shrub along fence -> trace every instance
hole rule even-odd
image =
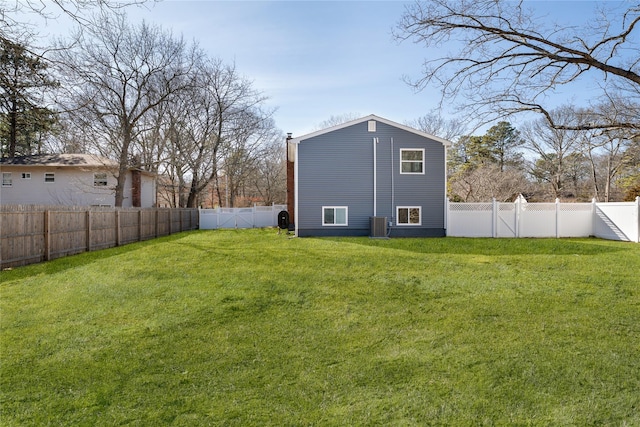
[[[49,206],[0,206],[0,269],[30,264],[88,251],[97,250],[155,238],[183,231],[198,229],[198,209],[117,208]]]
[[[521,196],[513,203],[500,203],[495,201],[487,203],[459,203],[449,202],[447,210],[447,235],[459,237],[511,237],[586,237],[593,236],[605,239],[640,242],[640,196],[635,202],[613,203],[560,203],[557,199],[556,203],[529,203]]]

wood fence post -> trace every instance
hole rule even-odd
[[[51,248],[50,224],[50,211],[45,209],[44,214],[44,260],[46,261],[50,260]]]
[[[86,248],[87,252],[91,252],[91,234],[92,218],[91,211],[89,208],[86,213]]]
[[[142,233],[143,229],[142,224],[143,217],[142,212],[142,208],[139,208],[138,211],[138,241],[142,241]]]
[[[120,224],[121,226],[120,217],[120,210],[116,207],[115,213],[115,217],[116,237],[116,246],[119,246],[121,241],[121,231]]]
[[[155,211],[155,216],[154,214],[155,220],[155,237],[157,238],[159,235],[159,210],[156,206]]]

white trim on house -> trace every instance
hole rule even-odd
[[[292,142],[297,143],[321,135],[361,123],[373,120],[379,122],[422,136],[436,141],[442,143],[445,147],[449,147],[453,144],[449,141],[439,137],[420,131],[405,125],[400,124],[384,118],[372,114],[367,116],[347,122],[328,128],[320,130],[298,137],[292,138]]]

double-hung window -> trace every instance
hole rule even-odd
[[[12,186],[12,173],[10,172],[3,172],[2,175],[2,186],[4,187],[8,187]]]
[[[424,163],[425,149],[400,149],[400,174],[424,174]]]
[[[397,209],[397,217],[396,215],[398,225],[406,225],[421,226],[421,207],[417,206],[398,206]]]
[[[50,183],[55,182],[55,173],[45,173],[44,176],[44,182],[46,183]]]
[[[322,226],[348,226],[348,207],[344,206],[324,206],[322,209]]]

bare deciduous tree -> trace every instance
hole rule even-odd
[[[432,111],[414,120],[406,122],[407,126],[420,130],[424,132],[453,142],[467,133],[466,124],[461,120],[457,118],[445,118],[436,111]]]
[[[551,185],[554,198],[561,198],[565,185],[565,180],[567,173],[565,166],[567,157],[581,151],[581,143],[584,133],[580,131],[569,131],[551,126],[547,120],[542,118],[526,125],[523,129],[523,133],[525,141],[525,148],[534,153],[539,159],[530,172],[538,179],[546,181]],[[555,123],[570,127],[575,121],[574,110],[568,106],[555,109],[549,113]]]
[[[525,176],[521,171],[514,169],[509,169],[502,172],[497,164],[487,164],[482,167],[463,170],[455,174],[449,181],[449,195],[452,200],[466,202],[487,202],[494,198],[499,201],[504,202],[514,200],[517,195],[528,190],[529,186]]]
[[[144,126],[146,116],[177,93],[192,84],[187,77],[191,71],[194,59],[199,53],[196,47],[188,47],[185,42],[160,28],[143,23],[136,26],[130,25],[123,16],[103,16],[96,18],[91,31],[77,32],[74,48],[57,51],[57,57],[68,91],[64,100],[64,110],[68,112],[71,120],[93,142],[99,153],[118,159],[119,167],[115,192],[115,206],[122,206],[127,169],[131,166],[132,148],[146,130]]]
[[[640,24],[640,6],[628,2],[624,10],[601,3],[594,17],[582,25],[554,24],[545,16],[537,16],[525,1],[485,0],[430,0],[409,6],[398,26],[398,38],[411,39],[428,47],[439,47],[440,51],[453,53],[427,60],[424,65],[424,76],[410,83],[420,89],[435,83],[442,88],[443,100],[461,95],[465,97],[464,107],[473,117],[486,123],[516,113],[527,111],[542,113],[555,127],[573,129],[640,129],[640,115],[628,116],[624,114],[592,115],[596,120],[581,120],[569,126],[554,122],[545,97],[561,86],[571,84],[589,75],[601,83],[601,94],[594,94],[596,99],[604,97],[628,99],[640,89],[640,63],[638,31]]]
[[[334,115],[330,116],[329,118],[319,123],[315,128],[315,130],[321,130],[332,127],[340,125],[357,119],[363,116],[357,113],[342,113],[344,114]]]

